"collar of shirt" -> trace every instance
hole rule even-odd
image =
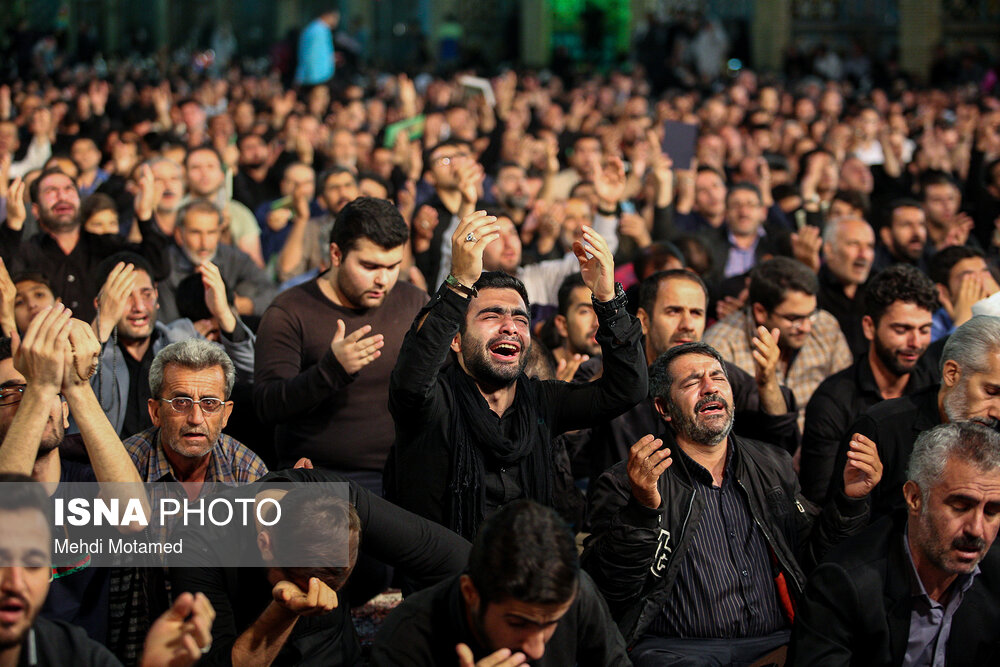
[[[760,239],[764,237],[766,234],[763,224],[762,224],[757,227],[756,237],[751,247],[746,249],[741,248],[737,245],[735,235],[727,228],[726,237],[731,249],[738,252],[750,253],[755,251]]]
[[[909,544],[907,528],[904,528],[903,539],[904,547],[910,567],[908,571],[911,587],[911,596],[925,601],[931,608],[947,606],[930,598],[923,583],[919,577]],[[951,592],[948,597],[950,602],[954,597],[954,593],[959,591],[964,595],[973,584],[980,571],[978,563],[971,573],[958,575],[949,588]]]
[[[161,429],[155,427],[155,434],[153,440],[153,445],[150,455],[148,470],[154,473],[148,478],[149,482],[172,481],[178,481],[164,451],[161,436]],[[221,435],[208,455],[211,457],[205,477],[205,482],[216,482],[227,485],[231,485],[236,478],[230,465],[224,456],[217,455],[222,448]]]
[[[672,452],[676,452],[676,456],[682,461],[685,468],[693,480],[709,488],[720,488],[715,486],[711,472],[684,452],[682,448],[675,440],[671,448]],[[727,438],[725,445],[718,445],[726,447],[726,457],[723,474],[723,485],[733,477],[733,448],[730,438]]]

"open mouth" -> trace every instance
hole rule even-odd
[[[135,328],[139,328],[147,326],[149,323],[149,316],[144,316],[142,317],[138,317],[128,318],[128,322]]]
[[[724,402],[713,400],[704,403],[699,407],[698,412],[700,414],[710,415],[725,414],[726,410]]]
[[[22,618],[26,612],[26,606],[23,601],[11,598],[0,602],[0,623],[7,625],[14,624]]]
[[[75,210],[73,206],[69,204],[58,204],[51,209],[58,215],[71,215],[75,213]]]
[[[503,361],[512,361],[516,359],[520,352],[520,345],[511,341],[502,341],[491,346],[489,349],[493,356]]]

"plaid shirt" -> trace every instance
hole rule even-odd
[[[214,482],[228,486],[238,486],[252,483],[269,472],[262,460],[249,449],[228,435],[221,434],[210,454],[211,459],[205,478],[205,483],[209,484]],[[156,426],[126,438],[123,444],[133,461],[144,482],[177,481],[160,441],[160,429]]]
[[[799,414],[798,418],[800,430],[804,427],[805,408],[810,398],[821,382],[831,375],[851,365],[853,361],[848,345],[836,319],[826,311],[820,309],[805,343],[787,368],[777,367],[778,382],[788,387],[795,396]],[[752,353],[752,339],[755,334],[756,326],[751,311],[739,310],[719,321],[706,331],[703,340],[717,350],[723,358],[733,363],[750,374],[755,375],[755,364]]]

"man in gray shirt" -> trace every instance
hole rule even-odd
[[[1000,624],[1000,556],[987,555],[1000,527],[1000,434],[975,422],[956,422],[937,426],[919,435],[909,462],[908,479],[903,488],[907,510],[886,516],[855,537],[842,542],[812,574],[796,613],[787,665],[901,665],[905,667],[999,664],[1000,646],[996,631]]]

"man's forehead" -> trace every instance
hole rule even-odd
[[[525,310],[526,306],[524,301],[520,294],[514,288],[485,288],[480,290],[478,295],[471,304],[470,311],[479,312],[486,308],[497,306],[503,307],[505,306]]]
[[[705,294],[701,287],[692,280],[678,277],[662,281],[657,292],[656,307],[677,306],[682,306],[690,308],[699,308],[703,309],[707,306]]]
[[[51,288],[44,283],[31,279],[24,279],[16,282],[15,286],[17,293],[31,291],[37,288],[42,288],[51,293]]]
[[[567,613],[575,600],[575,593],[572,598],[564,603],[544,604],[536,604],[523,602],[515,599],[509,598],[498,603],[499,611],[506,617],[527,621],[539,625],[544,625],[558,621]]]
[[[15,369],[12,358],[7,358],[0,361],[0,384],[5,384],[10,382],[19,383],[27,383],[24,377],[20,372]]]
[[[971,463],[952,457],[946,462],[939,482],[932,487],[932,492],[941,499],[958,496],[977,499],[990,503],[1000,503],[1000,470],[985,472]]]

